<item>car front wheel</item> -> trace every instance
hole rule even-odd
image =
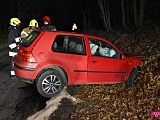
[[[43,73],[42,74],[39,78],[36,84],[38,92],[43,96],[49,98],[54,97],[59,94],[60,94],[64,87],[64,79],[65,79],[61,74],[59,71],[53,70],[50,70],[46,71]]]
[[[137,78],[138,74],[138,70],[137,69],[133,69],[132,72],[131,72],[129,77],[127,81],[126,82],[126,86],[128,87],[132,85],[135,81]]]

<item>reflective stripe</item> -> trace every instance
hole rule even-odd
[[[16,48],[17,44],[16,46],[16,43],[13,43],[8,46],[12,49],[15,48]]]
[[[14,39],[16,40],[14,41],[19,42],[20,41],[20,37],[18,37]]]
[[[22,30],[21,35],[24,34],[25,34],[27,38],[28,34],[28,33],[24,31],[23,32]]]
[[[12,57],[16,55],[17,53],[18,52],[13,52],[9,51],[9,56],[13,56]]]
[[[10,71],[11,76],[12,75],[15,75],[15,72],[14,71]]]

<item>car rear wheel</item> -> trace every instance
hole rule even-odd
[[[60,94],[64,87],[64,81],[65,79],[59,71],[53,70],[49,70],[43,73],[42,74],[39,78],[36,84],[38,92],[43,96],[49,98],[54,97],[59,94]]]
[[[131,72],[129,77],[127,81],[126,82],[126,86],[128,87],[132,85],[135,81],[137,78],[138,74],[138,70],[137,69],[133,69],[132,72]]]

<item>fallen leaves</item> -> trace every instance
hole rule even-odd
[[[120,84],[108,85],[83,85],[80,90],[74,92],[73,96],[80,99],[81,101],[77,106],[76,110],[71,114],[71,119],[76,120],[76,119],[83,120],[121,120],[146,119],[150,120],[155,117],[150,115],[151,111],[156,111],[154,110],[160,111],[160,46],[159,48],[160,42],[160,31],[156,27],[149,30],[145,30],[141,32],[143,33],[137,35],[136,33],[122,35],[114,42],[120,49],[124,51],[137,53],[141,53],[145,54],[149,56],[148,58],[142,60],[142,70],[134,85],[127,89],[125,86],[125,83]],[[116,38],[111,36],[110,36],[112,38]]]

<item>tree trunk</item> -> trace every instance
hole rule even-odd
[[[91,15],[90,10],[91,12],[89,5],[90,7],[90,1],[85,2],[87,1],[83,1],[82,6],[84,6],[80,8],[81,10],[82,15],[83,19],[83,28],[84,32],[90,31],[92,28],[91,20],[91,16],[90,13]]]
[[[145,5],[145,0],[139,0],[141,1],[138,0],[139,1],[139,10],[137,7],[137,0],[135,0],[134,1],[134,18],[135,26],[136,28],[141,27],[143,23],[144,13],[144,5],[145,7],[144,3]]]
[[[105,1],[106,0],[98,0],[99,10],[100,8],[100,14],[105,28],[107,32],[111,31],[110,18],[109,4],[109,0],[107,0],[107,5]]]
[[[107,23],[109,31],[111,31],[110,16],[109,5],[109,0],[107,0],[107,13],[106,11],[107,15],[107,19],[106,17],[107,20]]]
[[[86,11],[87,21],[88,25],[87,23],[88,27],[89,32],[91,29],[92,31],[91,18],[91,14],[90,10],[91,12],[89,5],[90,5],[90,1],[88,0],[85,2],[87,3],[86,7]]]
[[[126,10],[126,23],[129,27],[131,25],[131,21],[129,20],[131,20],[130,15],[131,11],[129,10],[131,10],[130,3],[129,1],[131,0],[127,0],[126,7],[127,5]]]
[[[122,24],[125,29],[127,28],[126,23],[126,17],[124,5],[124,0],[121,0],[121,4],[122,16]]]
[[[143,24],[144,12],[145,0],[140,0],[140,4],[139,13],[139,25],[142,26]]]
[[[139,26],[138,18],[137,7],[137,0],[134,0],[134,4],[133,2],[134,6],[134,23],[136,28],[140,27]]]
[[[84,10],[81,10],[82,15],[83,19],[83,29],[84,27],[83,31],[86,32],[87,30],[87,23],[86,16]]]

